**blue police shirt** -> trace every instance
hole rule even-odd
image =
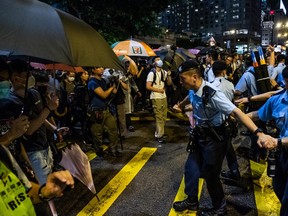
[[[258,114],[259,118],[263,121],[267,121],[273,119],[275,119],[277,128],[280,129],[280,137],[287,137],[288,135],[288,90],[283,91],[283,92],[273,96],[259,109]]]
[[[107,107],[108,102],[108,98],[106,99],[101,98],[101,97],[94,92],[95,90],[96,89],[100,87],[104,90],[102,91],[106,91],[108,88],[104,79],[99,80],[95,78],[91,78],[88,83],[88,90],[93,92],[93,95],[90,104],[93,108],[100,109],[106,109]]]
[[[200,88],[199,88],[197,92],[195,92],[192,90],[189,91],[189,98],[191,103],[193,107],[193,115],[196,122],[196,125],[201,126],[207,127],[206,121],[207,121],[211,122],[213,126],[220,126],[225,120],[227,115],[228,117],[236,107],[220,90],[216,88],[211,84],[207,82],[205,82],[202,78],[202,83]],[[205,106],[202,101],[203,88],[207,85],[217,91],[216,92],[213,97],[209,100],[207,105]]]
[[[246,91],[248,91],[249,96],[253,96],[258,94],[257,92],[256,81],[255,77],[252,73],[255,73],[254,72],[254,67],[252,66],[250,66],[242,76],[238,82],[235,88],[235,90],[237,90],[243,93]],[[251,73],[249,72],[253,72]]]

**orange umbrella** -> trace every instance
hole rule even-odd
[[[113,50],[117,56],[125,55],[132,56],[148,57],[152,56],[156,56],[155,52],[145,43],[142,41],[138,41],[131,39],[123,41],[119,42],[116,42],[116,43],[112,45]]]
[[[46,64],[45,67],[46,70],[59,70],[73,72],[84,72],[85,70],[81,67],[73,67],[69,65],[63,64]]]

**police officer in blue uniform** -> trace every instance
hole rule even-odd
[[[196,126],[193,131],[194,135],[194,139],[190,148],[190,152],[185,167],[185,193],[189,196],[185,200],[173,203],[173,207],[176,211],[193,210],[199,210],[198,196],[198,184],[200,175],[206,180],[208,191],[212,200],[213,208],[200,210],[197,215],[227,215],[226,203],[222,186],[219,177],[224,157],[226,154],[227,147],[225,123],[226,116],[233,115],[238,119],[252,132],[257,136],[259,145],[269,145],[274,139],[260,131],[250,118],[239,109],[220,91],[211,84],[204,81],[199,70],[198,63],[193,60],[189,60],[182,63],[179,69],[179,73],[180,79],[184,87],[190,91],[190,100],[192,104],[194,117],[196,121]]]
[[[276,171],[275,177],[273,177],[273,188],[276,194],[282,205],[281,207],[280,214],[282,216],[288,216],[288,66],[282,72],[283,79],[285,82],[285,89],[271,97],[259,110],[248,114],[253,120],[259,120],[266,121],[270,120],[275,119],[277,128],[280,130],[280,137],[273,142],[271,146],[270,143],[268,143],[261,146],[267,149],[274,149],[276,146],[280,152],[279,156],[276,158],[277,162]]]

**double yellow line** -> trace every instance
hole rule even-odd
[[[142,148],[122,169],[99,193],[98,194],[100,201],[97,200],[95,196],[76,216],[96,216],[104,215],[105,213],[111,206],[126,188],[134,178],[137,174],[143,167],[154,153],[156,152],[157,148]]]

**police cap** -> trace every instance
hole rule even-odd
[[[186,72],[192,69],[199,69],[199,64],[196,60],[190,59],[192,60],[188,60],[184,62],[179,66],[178,71],[179,74]]]

